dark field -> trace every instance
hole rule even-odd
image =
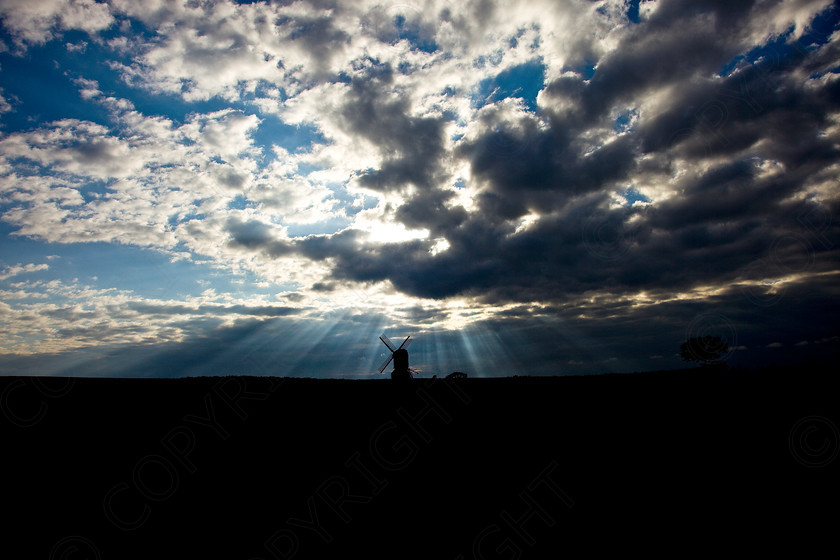
[[[554,558],[581,545],[591,553],[615,549],[645,553],[772,549],[782,541],[812,547],[834,534],[838,498],[838,414],[831,372],[804,368],[750,372],[702,369],[645,374],[544,378],[417,380],[405,387],[388,382],[235,377],[147,380],[2,378],[5,548],[20,540],[26,553],[13,557],[52,558],[200,557],[233,558],[421,557],[428,558]]]

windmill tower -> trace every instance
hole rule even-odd
[[[394,369],[391,375],[392,379],[411,379],[411,372],[409,365],[408,353],[406,349],[412,342],[410,336],[405,339],[401,345],[397,348],[384,333],[379,338],[391,352],[389,356],[378,370],[381,374],[393,359],[394,365]]]

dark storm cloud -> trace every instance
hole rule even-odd
[[[231,235],[231,244],[247,248],[254,248],[262,246],[273,240],[270,232],[270,228],[263,223],[254,220],[246,222],[236,219],[230,219],[227,224],[226,229]]]
[[[591,290],[609,290],[616,294],[644,291],[688,291],[699,285],[740,282],[800,273],[828,272],[836,267],[836,249],[840,244],[840,230],[816,203],[802,203],[783,208],[781,214],[761,214],[720,222],[714,214],[717,192],[686,203],[679,202],[656,209],[635,208],[599,209],[594,199],[589,206],[575,206],[553,218],[544,218],[525,232],[510,236],[511,228],[497,227],[476,217],[448,231],[449,250],[432,256],[425,241],[369,246],[355,243],[356,235],[349,231],[339,236],[308,238],[297,249],[310,258],[334,259],[334,278],[361,281],[390,280],[396,288],[408,294],[430,298],[443,298],[459,294],[477,296],[486,302],[529,301],[568,302]],[[702,219],[690,220],[692,214]],[[678,221],[685,214],[686,222]]]
[[[476,213],[451,204],[453,194],[434,187],[434,170],[438,169],[440,121],[406,117],[406,105],[382,97],[390,75],[387,67],[358,80],[344,116],[350,129],[378,144],[387,162],[362,178],[365,185],[382,191],[408,182],[427,187],[394,210],[394,217],[410,228],[429,228],[430,240],[367,246],[353,232],[308,240],[296,248],[311,258],[334,258],[334,278],[362,281],[387,280],[409,295],[439,298],[465,293],[489,301],[566,301],[592,290],[610,290],[617,294],[648,290],[690,291],[696,286],[729,284],[785,270],[788,275],[835,269],[840,228],[831,217],[838,204],[836,190],[815,201],[803,200],[808,188],[821,182],[826,168],[840,161],[836,138],[824,133],[838,107],[838,79],[804,84],[803,69],[826,69],[835,46],[789,45],[773,57],[743,62],[726,77],[715,76],[724,65],[753,45],[745,43],[752,19],[762,16],[767,3],[665,2],[648,21],[638,25],[598,65],[591,81],[569,75],[547,84],[541,114],[504,122],[492,111],[483,112],[482,132],[475,140],[461,142],[455,155],[469,162],[473,177],[483,185]],[[589,148],[591,133],[613,129],[614,107],[641,101],[666,87],[669,92],[652,114],[609,143]],[[643,178],[677,187],[678,195],[647,207],[609,207],[610,191],[624,191],[628,181]],[[542,217],[528,228],[515,233],[518,218],[531,212]],[[428,251],[438,236],[447,239],[450,249],[433,255]],[[766,165],[782,165],[784,172],[769,173]],[[819,225],[807,224],[806,216],[820,216]],[[755,262],[774,262],[758,271]]]
[[[326,70],[330,59],[336,49],[350,41],[350,37],[345,31],[335,27],[332,18],[327,17],[309,18],[299,17],[295,18],[286,18],[275,22],[278,32],[284,35],[291,41],[300,43],[303,47],[318,63],[322,72]]]
[[[238,314],[262,317],[280,317],[298,314],[304,311],[304,309],[280,306],[258,306],[236,305],[206,304],[195,307],[180,305],[165,305],[142,302],[131,302],[126,306],[131,310],[142,315],[173,316],[200,315],[222,316],[232,314]]]
[[[603,266],[581,235],[585,220],[592,219],[594,210],[588,213],[578,211],[554,220],[543,220],[528,233],[511,236],[512,228],[475,217],[447,231],[450,249],[436,255],[430,254],[428,242],[424,240],[380,245],[360,245],[347,242],[355,236],[350,232],[331,237],[324,236],[310,238],[298,245],[302,253],[312,258],[333,258],[335,263],[333,274],[336,278],[360,281],[390,280],[400,291],[421,297],[442,298],[459,294],[483,295],[487,299],[509,300],[556,299],[587,289],[592,284],[609,280],[615,270]],[[625,251],[635,234],[616,214],[601,216],[600,229],[592,235],[616,237],[616,245],[608,249],[619,254]]]
[[[705,80],[676,92],[670,108],[641,128],[643,152],[653,152],[679,146],[690,156],[727,155],[748,148],[760,140],[767,142],[766,154],[787,164],[797,164],[803,160],[821,163],[836,156],[830,140],[820,137],[818,131],[827,125],[830,112],[838,109],[840,88],[835,80],[816,88],[804,88],[795,72],[809,61],[821,58],[821,51],[808,53],[794,47],[784,48],[782,55],[740,68],[724,80]],[[799,142],[792,144],[790,138],[797,138]]]
[[[665,2],[645,24],[637,26],[622,41],[618,47],[598,63],[597,69],[582,98],[584,115],[590,120],[601,117],[615,102],[628,101],[638,93],[699,75],[707,75],[714,72],[737,53],[739,35],[745,27],[744,22],[750,15],[750,2]]]
[[[368,140],[376,145],[384,159],[380,167],[361,176],[359,183],[368,188],[381,192],[397,189],[408,184],[426,188],[435,184],[435,177],[440,171],[439,160],[443,154],[443,119],[436,117],[415,117],[409,115],[410,105],[404,97],[392,99],[386,92],[393,79],[391,64],[380,64],[367,60],[351,82],[350,92],[341,113],[342,121],[348,132]]]
[[[605,118],[614,105],[632,102],[636,96],[658,90],[665,86],[695,86],[687,80],[713,74],[741,51],[750,18],[756,15],[751,11],[753,2],[716,2],[703,0],[691,2],[660,2],[650,19],[639,25],[632,26],[616,48],[597,62],[597,69],[589,80],[569,75],[563,76],[547,84],[544,91],[547,97],[571,103],[575,106],[573,114],[564,114],[562,124],[556,121],[554,126],[588,127]],[[553,112],[550,103],[546,110]]]
[[[502,131],[493,131],[475,143],[462,145],[462,152],[469,157],[473,174],[487,182],[487,187],[482,196],[481,204],[482,212],[489,217],[515,218],[524,215],[530,210],[540,213],[547,213],[569,201],[572,197],[601,189],[627,177],[636,164],[632,138],[619,139],[591,153],[581,154],[564,130],[559,133],[528,131],[521,140],[513,139],[509,141],[512,151],[509,157],[500,157],[496,147],[501,141],[497,136],[509,133]]]
[[[230,238],[228,242],[229,247],[240,248],[252,251],[263,251],[267,254],[274,257],[290,254],[291,249],[285,241],[277,239],[271,227],[264,223],[256,220],[243,221],[236,218],[231,218],[226,221],[225,229],[229,234]]]
[[[409,4],[386,4],[378,5],[361,17],[360,23],[363,30],[374,37],[380,42],[392,45],[402,40],[407,40],[411,46],[412,50],[418,49],[427,52],[434,52],[438,47],[435,42],[435,36],[437,32],[437,20],[430,18],[424,18],[416,6]],[[442,20],[447,17],[445,13],[440,15]]]
[[[429,228],[433,238],[439,235],[447,235],[458,228],[468,217],[468,212],[461,207],[447,204],[455,195],[452,191],[437,189],[431,189],[419,192],[410,198],[396,210],[395,214],[398,220],[408,227],[420,229],[425,227]]]

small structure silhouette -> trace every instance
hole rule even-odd
[[[392,380],[412,380],[412,371],[409,367],[409,362],[408,353],[406,349],[412,342],[410,336],[405,339],[401,345],[397,348],[384,333],[379,338],[391,352],[389,356],[379,369],[379,373],[382,373],[392,360],[394,361],[394,368],[391,374]]]

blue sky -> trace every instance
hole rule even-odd
[[[410,361],[422,377],[462,370],[474,376],[578,374],[680,368],[679,345],[689,337],[713,334],[726,338],[730,365],[835,360],[838,354],[838,170],[840,166],[840,13],[830,0],[723,3],[714,1],[493,2],[317,1],[308,2],[3,0],[0,11],[0,374],[163,376],[242,374],[375,378],[385,350],[377,335],[415,336]]]

